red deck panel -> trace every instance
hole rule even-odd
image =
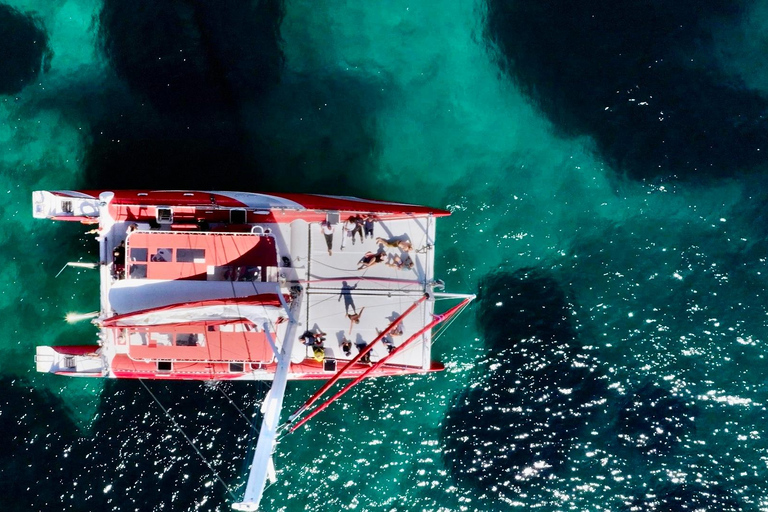
[[[265,333],[253,331],[227,332],[220,330],[228,326],[218,325],[207,327],[200,324],[188,325],[177,324],[152,328],[132,328],[125,331],[143,334],[147,344],[143,345],[128,344],[129,357],[136,360],[176,360],[199,361],[220,361],[271,362],[274,355]],[[202,342],[196,346],[180,346],[177,335],[195,334]],[[169,345],[157,344],[157,334],[167,338]],[[276,338],[274,332],[271,337]]]
[[[277,257],[274,237],[245,234],[215,233],[163,232],[139,231],[131,234],[128,240],[128,248],[127,261],[128,265],[147,264],[146,277],[150,279],[187,279],[196,277],[204,279],[209,266],[224,267],[277,266]],[[179,249],[204,250],[204,262],[178,262]],[[137,249],[147,249],[146,259],[139,255]]]

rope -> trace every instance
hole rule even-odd
[[[436,335],[432,337],[431,342],[432,347],[435,343],[457,318],[462,314],[469,304],[463,308],[447,322],[445,324],[441,324]]]
[[[241,417],[243,417],[252,429],[255,429],[255,427],[248,417],[244,413],[230,397],[226,393],[221,385],[217,387],[225,397],[239,413]]]
[[[215,469],[210,464],[188,436],[184,432],[180,426],[170,414],[168,410],[164,407],[148,387],[144,381],[144,379],[138,379],[141,384],[152,397],[157,404],[164,412],[168,418],[195,451],[199,457],[206,465],[218,480],[222,484],[233,501],[237,501],[237,499]]]

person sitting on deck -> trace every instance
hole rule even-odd
[[[399,270],[411,270],[414,266],[414,262],[406,252],[405,258],[401,258],[398,254],[394,256],[391,262],[387,262],[386,265]]]
[[[389,353],[395,350],[396,346],[392,337],[391,338],[392,332],[391,330],[390,333],[382,337],[381,342],[386,346]],[[377,328],[376,330],[378,335],[382,335],[382,331]]]
[[[325,357],[325,352],[323,347],[321,346],[314,346],[312,347],[313,353],[313,357],[316,362],[321,363],[324,361]]]
[[[325,340],[325,333],[321,332],[315,333],[307,329],[299,338],[303,344],[307,346],[322,347]]]
[[[383,261],[386,257],[386,253],[382,252],[373,253],[369,251],[361,258],[358,264],[358,270],[362,270],[372,266]]]
[[[113,268],[115,276],[119,279],[123,279],[125,275],[126,251],[125,242],[123,239],[120,244],[115,247],[113,251]]]
[[[359,361],[361,363],[365,364],[372,365],[371,358],[371,351],[369,351],[363,355]],[[367,345],[363,342],[364,343],[356,343],[356,346],[359,352],[361,352],[365,349]]]
[[[342,351],[344,352],[345,356],[349,357],[351,356],[351,352],[352,342],[345,338],[343,338],[341,344]]]

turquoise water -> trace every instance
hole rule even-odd
[[[31,190],[101,187],[192,188],[333,193],[428,204],[453,210],[438,226],[438,270],[451,291],[480,293],[480,301],[440,336],[433,351],[447,368],[440,374],[366,382],[299,432],[282,438],[276,459],[279,481],[265,492],[264,510],[768,510],[765,345],[766,338],[765,118],[768,88],[764,52],[768,23],[768,2],[565,2],[308,2],[167,3],[63,1],[2,3],[0,29],[5,44],[0,72],[0,177],[6,197],[0,205],[0,301],[4,329],[0,420],[9,442],[0,455],[4,510],[226,510],[231,496],[138,383],[66,379],[33,373],[34,345],[95,342],[92,326],[62,322],[67,312],[98,309],[96,273],[71,268],[54,277],[66,260],[94,261],[95,246],[82,227],[31,220]],[[242,492],[252,429],[226,397],[251,416],[264,393],[263,386],[226,384],[219,389],[188,383],[149,383],[236,497]],[[286,410],[300,405],[315,385],[290,384]]]

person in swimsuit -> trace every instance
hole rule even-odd
[[[375,253],[369,251],[361,258],[358,264],[358,270],[362,270],[381,262],[385,259],[386,253],[381,252]]]

